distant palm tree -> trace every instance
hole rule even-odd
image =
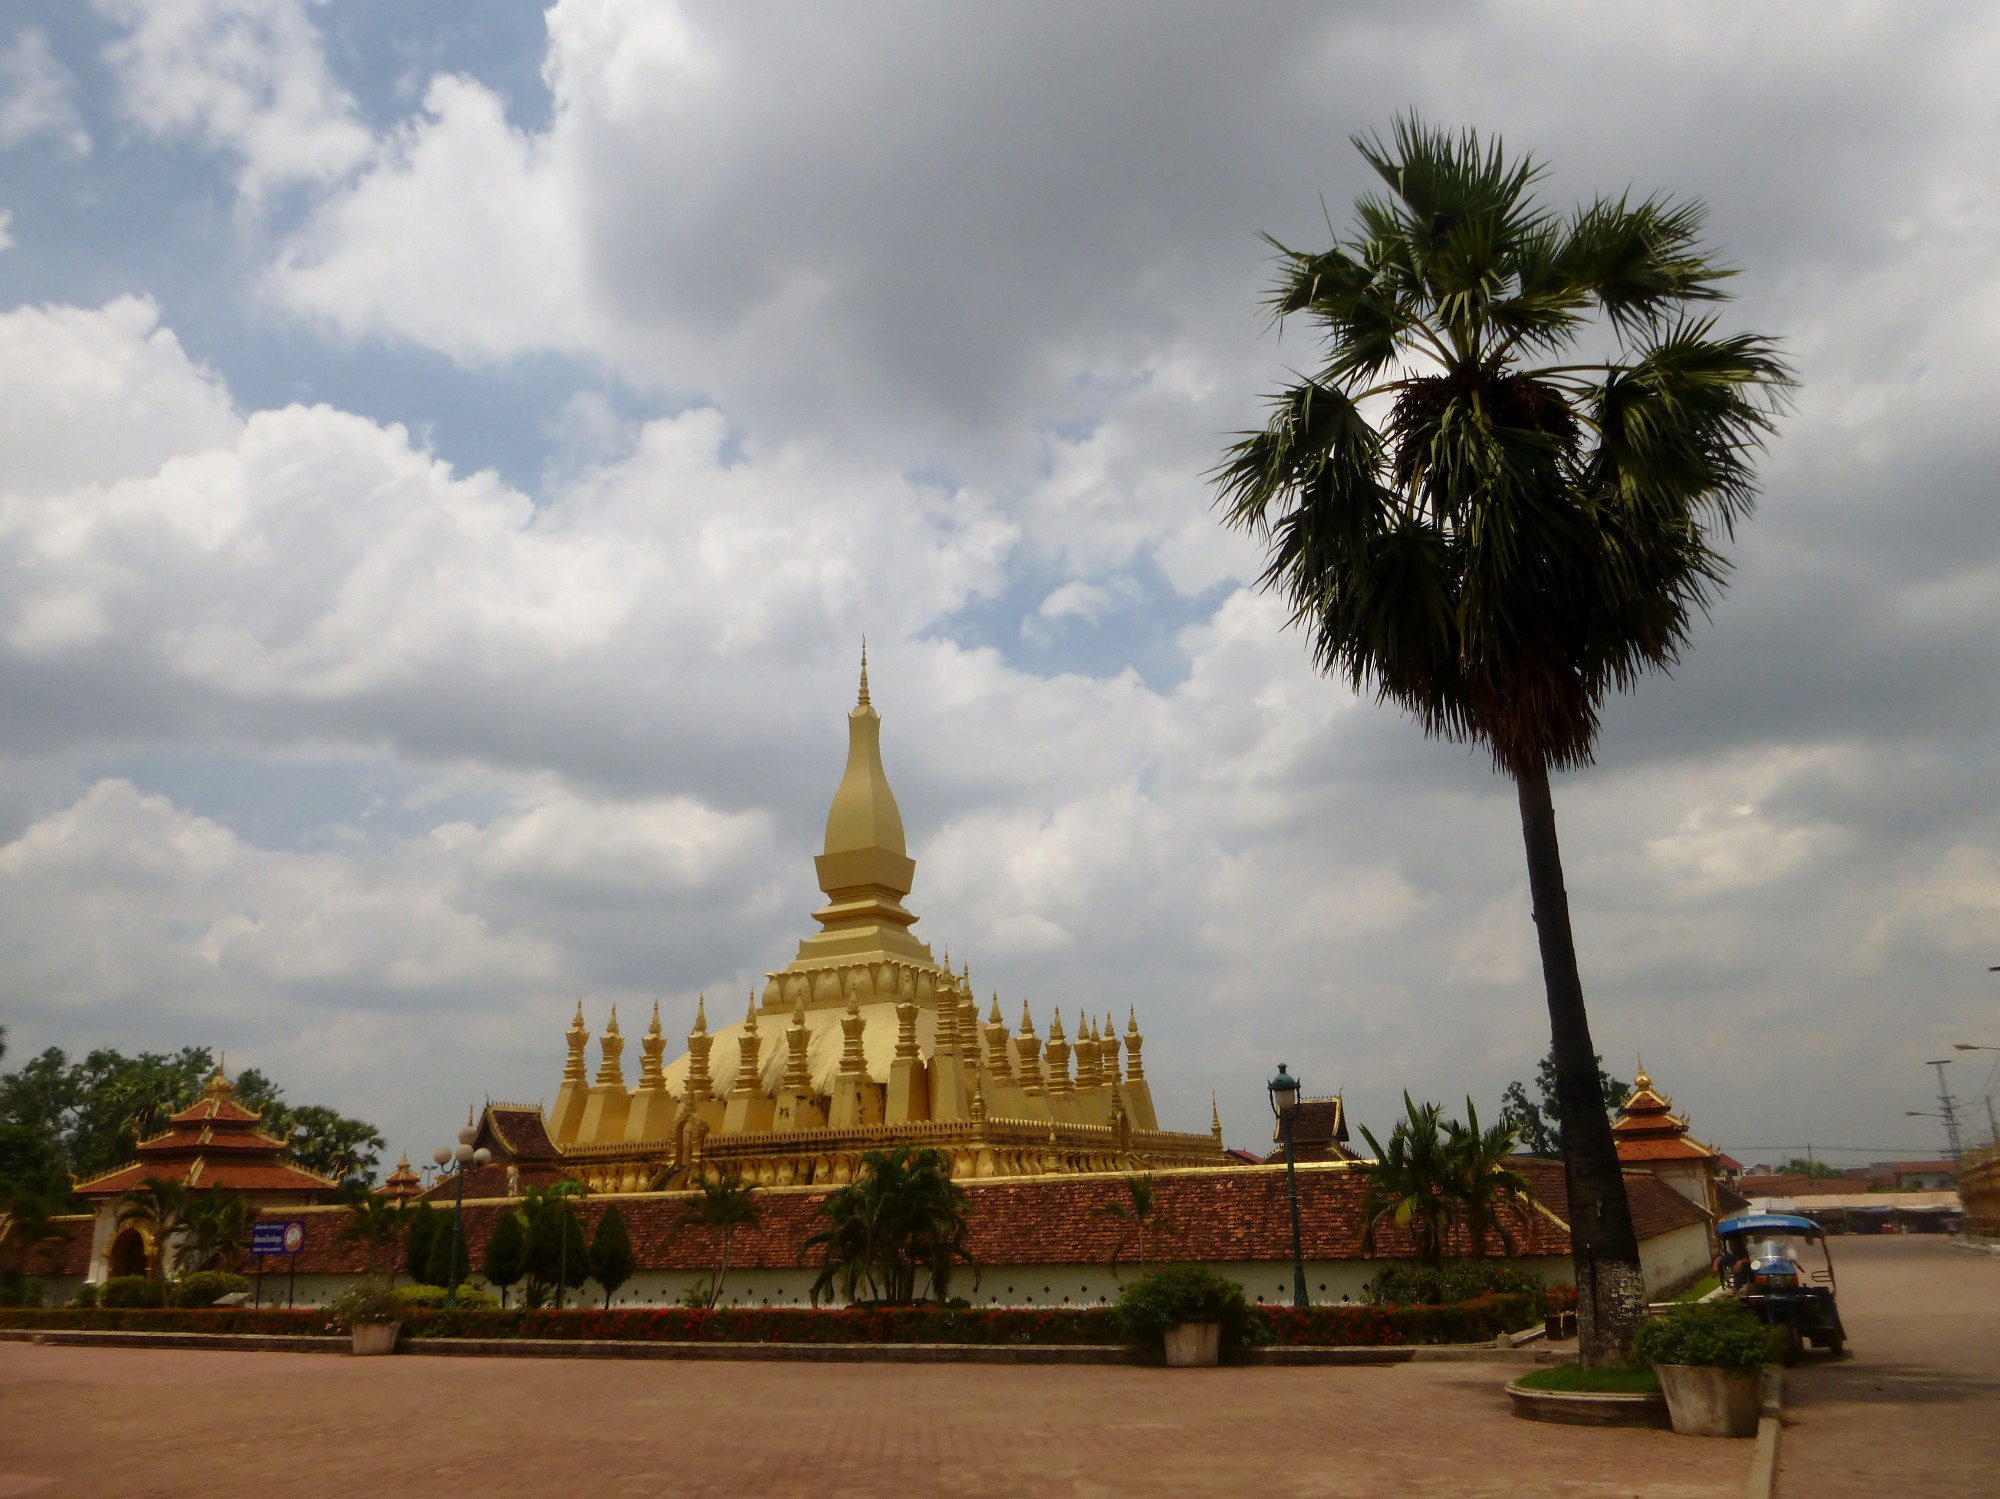
[[[189,1193],[181,1182],[150,1174],[120,1197],[115,1220],[118,1226],[141,1225],[150,1230],[154,1246],[154,1254],[150,1273],[152,1279],[165,1282],[169,1248],[180,1230],[189,1205]]]
[[[695,1184],[696,1197],[683,1220],[686,1224],[707,1229],[719,1247],[718,1269],[707,1295],[707,1306],[713,1308],[719,1301],[728,1270],[734,1232],[741,1227],[761,1227],[761,1209],[755,1198],[755,1188],[733,1174]]]
[[[1434,1268],[1442,1265],[1454,1216],[1450,1151],[1439,1104],[1417,1105],[1404,1093],[1406,1117],[1395,1125],[1385,1149],[1364,1125],[1361,1130],[1375,1158],[1359,1167],[1364,1180],[1361,1245],[1364,1254],[1375,1253],[1380,1228],[1387,1223],[1408,1233],[1414,1256],[1421,1264]]]
[[[1115,1202],[1096,1209],[1094,1216],[1105,1217],[1128,1225],[1128,1231],[1114,1248],[1110,1262],[1116,1279],[1119,1260],[1125,1247],[1136,1242],[1139,1250],[1140,1273],[1146,1274],[1155,1237],[1161,1233],[1179,1233],[1179,1224],[1159,1210],[1153,1178],[1149,1175],[1127,1176],[1125,1182],[1129,1196],[1129,1205]]]
[[[867,1151],[854,1181],[831,1194],[821,1206],[830,1226],[804,1240],[801,1253],[818,1250],[822,1269],[809,1292],[815,1304],[836,1292],[850,1303],[871,1301],[903,1306],[914,1302],[919,1274],[927,1275],[930,1294],[940,1301],[948,1299],[950,1279],[956,1262],[972,1262],[966,1218],[967,1192],[951,1179],[949,1159],[942,1151],[899,1145],[887,1151]]]
[[[249,1244],[253,1215],[246,1199],[239,1193],[231,1191],[212,1191],[196,1195],[187,1207],[183,1221],[192,1267],[196,1270],[214,1268],[221,1262],[233,1260]]]
[[[1718,596],[1727,566],[1711,543],[1749,514],[1755,494],[1751,464],[1792,381],[1771,340],[1752,334],[1723,335],[1698,309],[1722,300],[1725,270],[1698,241],[1705,213],[1699,202],[1599,200],[1562,217],[1534,199],[1542,167],[1468,131],[1455,135],[1402,117],[1390,145],[1373,136],[1354,143],[1389,191],[1356,201],[1357,233],[1321,253],[1277,248],[1283,268],[1268,304],[1277,318],[1303,314],[1323,338],[1322,366],[1274,396],[1269,426],[1236,442],[1216,475],[1228,522],[1270,541],[1264,584],[1284,593],[1322,668],[1413,713],[1428,735],[1484,745],[1516,785],[1552,1030],[1585,1365],[1624,1361],[1646,1301],[1634,1230],[1598,1081],[1563,880],[1549,774],[1591,762],[1604,697],[1674,663],[1696,616]],[[1588,334],[1604,352],[1576,350]]]
[[[1471,1098],[1467,1098],[1467,1122],[1448,1121],[1445,1157],[1448,1173],[1448,1191],[1454,1222],[1462,1231],[1472,1258],[1483,1257],[1489,1237],[1498,1237],[1508,1255],[1519,1251],[1511,1226],[1526,1222],[1532,1184],[1511,1162],[1518,1140],[1516,1129],[1502,1122],[1482,1131]]]
[[[64,1242],[67,1236],[55,1223],[57,1203],[50,1199],[33,1195],[20,1195],[12,1198],[0,1214],[0,1247],[10,1247],[18,1253],[20,1271],[24,1274],[32,1273],[32,1263],[36,1254],[49,1244]]]

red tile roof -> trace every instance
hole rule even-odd
[[[223,1189],[255,1193],[318,1194],[332,1191],[339,1184],[281,1158],[286,1143],[254,1129],[261,1116],[236,1104],[229,1084],[219,1070],[196,1103],[171,1117],[167,1130],[138,1144],[135,1161],[75,1185],[75,1193],[86,1198],[112,1198],[134,1188],[150,1175],[177,1181],[196,1191]]]

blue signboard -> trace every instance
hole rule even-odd
[[[297,1253],[304,1243],[304,1224],[297,1221],[261,1221],[253,1225],[251,1252],[256,1255]]]

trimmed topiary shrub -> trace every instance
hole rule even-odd
[[[99,1287],[94,1283],[86,1281],[78,1287],[69,1306],[78,1309],[94,1309],[98,1304]]]
[[[401,1323],[412,1310],[406,1302],[377,1283],[364,1282],[354,1286],[323,1309],[326,1322],[338,1331],[348,1331],[358,1325]]]
[[[189,1308],[211,1307],[222,1297],[251,1291],[251,1283],[247,1277],[233,1273],[217,1271],[200,1271],[184,1277],[176,1287],[175,1304]]]
[[[1535,1273],[1497,1260],[1461,1260],[1437,1267],[1395,1263],[1384,1265],[1366,1285],[1370,1305],[1456,1305],[1490,1294],[1499,1295],[1539,1293],[1544,1285]]]
[[[145,1276],[123,1276],[109,1278],[101,1288],[99,1303],[106,1308],[163,1308],[167,1301],[165,1284]]]
[[[1146,1353],[1164,1357],[1164,1333],[1183,1324],[1219,1323],[1224,1350],[1267,1339],[1262,1323],[1254,1320],[1239,1284],[1204,1267],[1186,1265],[1166,1267],[1125,1285],[1115,1308],[1116,1318],[1129,1343]]]
[[[1645,1321],[1637,1331],[1634,1344],[1634,1360],[1641,1363],[1715,1367],[1742,1374],[1783,1358],[1786,1340],[1783,1331],[1765,1324],[1739,1302],[1721,1301],[1680,1306],[1662,1316]]]

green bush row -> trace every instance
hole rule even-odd
[[[570,1309],[434,1310],[412,1305],[403,1315],[406,1337],[593,1339],[641,1341],[859,1343],[937,1343],[999,1345],[1140,1343],[1149,1347],[1165,1315],[1210,1320],[1205,1305],[1173,1301],[1189,1288],[1142,1295],[1156,1310],[1122,1318],[1119,1308],[950,1308],[931,1305],[897,1308]],[[1214,1318],[1236,1327],[1235,1341],[1245,1344],[1380,1346],[1484,1341],[1539,1320],[1543,1306],[1534,1297],[1489,1297],[1455,1307],[1246,1307],[1242,1321],[1225,1309]],[[337,1331],[324,1309],[74,1309],[0,1311],[0,1327],[96,1330],[303,1334]]]
[[[1718,1367],[1735,1372],[1748,1372],[1784,1358],[1785,1333],[1762,1322],[1750,1309],[1730,1299],[1711,1302],[1678,1306],[1665,1315],[1642,1322],[1634,1339],[1634,1360],[1639,1363]]]

